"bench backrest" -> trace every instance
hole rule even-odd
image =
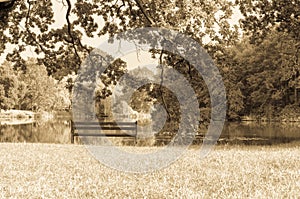
[[[93,136],[97,137],[101,136],[112,137],[132,137],[136,138],[137,136],[137,121],[133,122],[85,122],[80,121],[76,122],[71,122],[71,143],[74,143],[74,137],[77,136]],[[134,132],[130,134],[122,132],[125,131],[129,131]],[[76,130],[82,131],[79,133],[75,133]],[[118,131],[116,132],[111,133],[113,132],[112,131]]]

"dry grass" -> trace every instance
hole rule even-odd
[[[18,144],[1,143],[0,148],[1,155],[0,162],[0,198],[10,197],[15,198],[140,198],[144,197],[151,198],[172,198],[176,197],[185,198],[272,198],[300,197],[300,148],[298,144],[290,146],[263,147],[255,146],[250,147],[242,146],[224,146],[218,147],[205,160],[199,160],[196,149],[190,149],[184,157],[165,169],[156,172],[145,174],[130,174],[117,171],[103,166],[90,156],[83,146],[75,145]]]

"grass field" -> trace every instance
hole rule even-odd
[[[206,159],[200,160],[196,149],[190,149],[185,156],[167,168],[152,173],[142,174],[133,174],[125,173],[108,168],[102,165],[90,155],[83,146],[74,145],[23,144],[1,143],[0,148],[1,155],[0,162],[0,198],[127,198],[243,198],[300,198],[300,144],[272,146],[217,146]]]

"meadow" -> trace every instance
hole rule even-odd
[[[300,197],[300,143],[271,146],[250,146],[226,145],[218,146],[204,159],[200,159],[196,148],[189,149],[185,155],[167,168],[150,173],[142,174],[136,174],[126,173],[109,168],[101,164],[91,156],[84,146],[77,145],[12,143],[0,143],[0,150],[1,155],[0,162],[0,198],[295,198]]]

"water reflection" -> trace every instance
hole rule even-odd
[[[300,136],[300,123],[285,123],[273,122],[269,123],[265,122],[266,123],[260,122],[233,122],[229,123],[226,123],[222,135],[225,137],[254,137],[273,138],[292,137],[299,138]]]
[[[244,122],[238,123],[232,122],[234,123],[225,123],[224,129],[220,138],[219,143],[234,143],[241,144],[239,143],[250,144],[270,144],[283,143],[300,140],[300,123],[270,123]],[[12,125],[8,123],[0,123],[0,142],[24,142],[55,143],[65,144],[70,143],[70,118],[58,118],[46,122],[42,121],[37,121],[27,124]],[[144,131],[141,126],[137,129]],[[156,140],[156,144],[159,145],[160,141]],[[148,132],[150,129],[144,129]],[[166,144],[169,142],[166,138]],[[195,143],[201,143],[201,140]],[[137,133],[142,134],[141,132]]]
[[[232,122],[230,123],[226,123],[223,130],[220,140],[226,142],[233,142],[237,143],[239,142],[247,144],[267,144],[286,143],[300,140],[300,123],[290,123],[270,122],[272,123],[266,122]]]
[[[63,144],[66,143],[70,143],[70,125],[68,119],[62,120],[55,119],[50,121],[35,121],[31,123],[27,124],[12,125],[4,124],[0,124],[0,142],[29,142],[50,143],[59,143]]]

